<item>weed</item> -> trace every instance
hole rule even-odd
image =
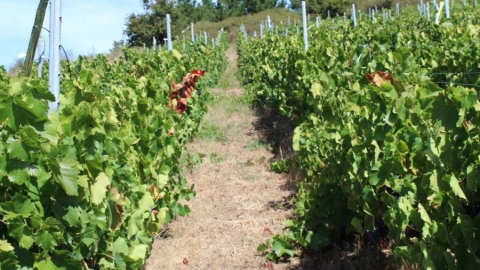
[[[196,136],[198,138],[202,140],[215,141],[226,142],[227,140],[225,133],[221,131],[219,127],[213,124],[204,124],[199,131]]]
[[[287,158],[281,160],[273,162],[270,165],[270,169],[275,172],[278,173],[287,173],[291,171],[292,167],[294,164],[294,160]]]
[[[202,153],[199,153],[191,154],[187,152],[186,151],[182,157],[182,162],[188,171],[192,172],[194,167],[199,164],[203,163],[203,159],[206,155]]]
[[[218,164],[224,161],[226,159],[223,157],[221,157],[216,154],[217,153],[212,153],[210,156],[210,161],[215,164]]]
[[[270,151],[273,149],[271,145],[269,143],[261,141],[256,140],[249,143],[245,146],[245,150],[246,149],[250,151],[253,151],[261,149],[266,149]]]

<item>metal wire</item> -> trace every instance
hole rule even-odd
[[[461,83],[447,82],[434,82],[432,83],[441,84],[447,84],[460,85],[464,86],[477,87],[480,89],[480,85],[472,84]]]

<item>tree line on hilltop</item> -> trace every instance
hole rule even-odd
[[[158,42],[162,42],[166,37],[166,14],[170,14],[172,22],[171,26],[173,36],[179,36],[182,32],[186,32],[191,23],[195,23],[199,21],[205,21],[218,22],[228,18],[257,13],[266,10],[276,8],[289,8],[293,10],[300,10],[302,0],[139,0],[142,2],[145,12],[141,14],[130,14],[126,21],[126,28],[127,42],[129,46],[141,46],[145,45],[149,46],[153,46],[153,36]],[[332,17],[349,10],[349,6],[353,3],[358,4],[360,8],[364,9],[374,5],[380,7],[391,7],[394,0],[307,0],[307,13],[312,14],[326,16],[328,10]]]
[[[163,41],[166,36],[166,14],[170,14],[172,22],[171,26],[173,35],[178,35],[189,27],[191,23],[202,21],[209,21],[216,22],[221,21],[227,18],[257,13],[264,10],[276,8],[286,8],[286,0],[203,0],[199,1],[195,0],[141,0],[145,9],[145,13],[141,14],[130,14],[127,19],[126,26],[127,43],[131,46],[144,46],[142,45],[152,46],[154,36],[157,41]]]

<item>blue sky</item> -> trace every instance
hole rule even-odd
[[[108,52],[112,47],[113,41],[121,39],[127,15],[133,13],[143,13],[143,8],[140,0],[62,0],[62,13],[63,17],[62,30],[62,44],[66,51],[74,56],[87,54]],[[4,65],[7,69],[15,63],[19,54],[26,52],[39,0],[0,0],[0,66]],[[48,7],[43,26],[48,29],[49,27],[49,9]],[[47,49],[48,47],[48,33],[44,30],[42,34],[46,42]]]

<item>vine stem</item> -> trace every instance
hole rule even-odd
[[[115,261],[115,258],[110,255],[103,253],[99,253],[97,254],[102,255],[106,257],[112,259],[110,260]]]

